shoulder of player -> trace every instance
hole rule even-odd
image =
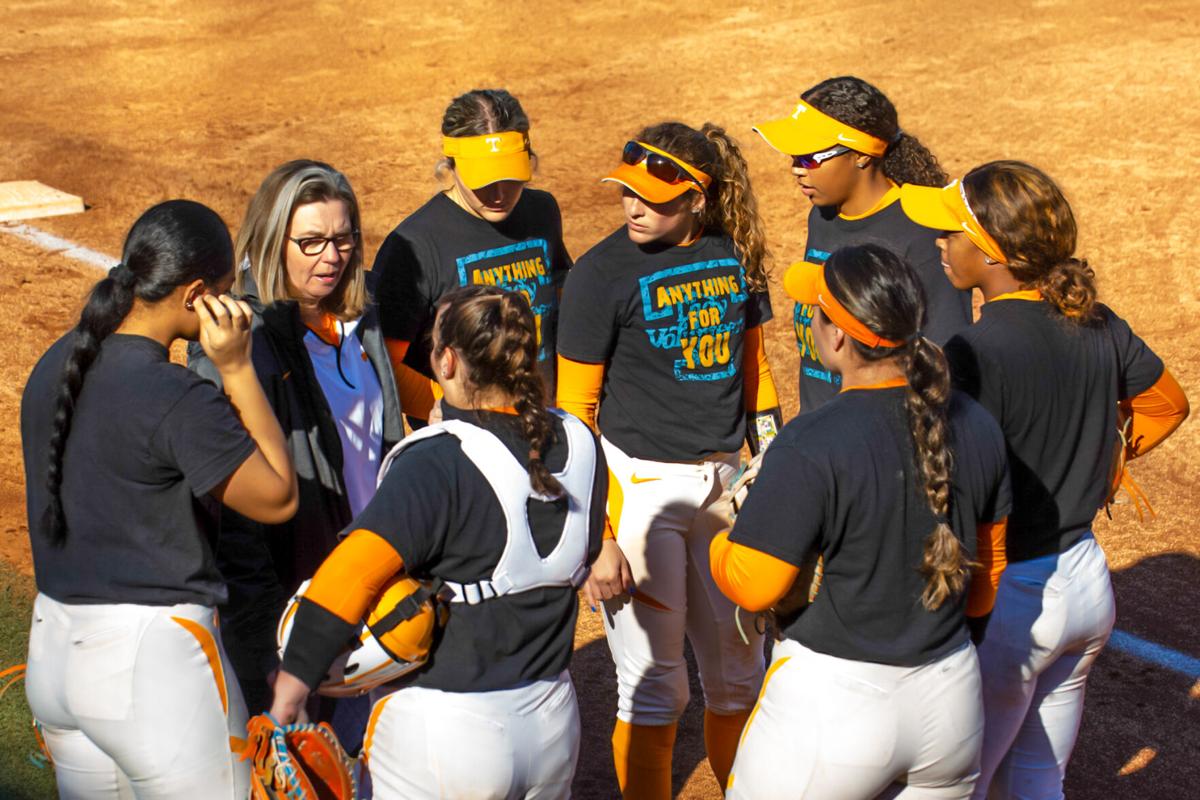
[[[443,192],[436,192],[423,204],[398,223],[389,235],[389,238],[395,237],[412,240],[434,235],[444,228],[448,220],[454,218],[446,213],[454,203]]]
[[[559,205],[553,194],[545,190],[528,187],[522,191],[520,205],[529,207],[531,210],[544,209],[553,209],[554,213],[559,213]]]
[[[591,247],[575,263],[570,274],[574,274],[582,268],[600,269],[609,268],[625,263],[630,253],[634,252],[635,248],[627,234],[625,226],[621,226]]]
[[[403,453],[392,462],[385,477],[385,481],[402,480],[406,483],[418,482],[426,484],[431,476],[452,474],[460,462],[470,462],[463,452],[459,439],[448,433],[426,437],[407,445]]]

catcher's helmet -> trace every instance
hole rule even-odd
[[[438,599],[441,581],[423,582],[405,575],[398,575],[387,583],[370,605],[354,642],[336,658],[317,689],[318,694],[335,697],[357,696],[419,668],[427,660],[436,627],[445,622],[446,606]],[[278,625],[277,640],[281,660],[291,634],[294,615],[310,581],[305,581],[290,600]]]

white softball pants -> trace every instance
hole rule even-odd
[[[685,636],[691,644],[697,661],[707,709],[719,714],[732,714],[753,707],[764,673],[763,637],[754,630],[753,615],[742,616],[747,645],[737,631],[734,604],[717,589],[709,567],[709,545],[716,534],[731,527],[731,508],[719,498],[738,466],[738,454],[719,454],[698,463],[668,463],[632,458],[608,441],[601,439],[611,474],[608,511],[616,530],[616,541],[628,560],[636,586],[634,598],[605,602],[605,635],[616,666],[618,681],[618,719],[638,725],[664,725],[676,722],[688,704],[689,694],[684,647]]]
[[[580,725],[576,696],[568,673],[564,671],[557,678],[532,682],[516,688],[483,692],[449,692],[418,687],[400,689],[376,701],[367,730],[364,749],[376,800],[556,800],[569,797],[579,749]]]
[[[1064,553],[1009,564],[1002,576],[992,617],[979,652],[983,679],[986,720],[980,780],[973,797],[1055,800],[1063,797],[1062,783],[1079,729],[1088,672],[1109,638],[1115,621],[1115,605],[1107,563],[1101,547],[1090,533]]]
[[[752,800],[792,800],[797,797],[824,800],[868,800],[878,798],[968,799],[977,778],[983,722],[979,669],[975,650],[969,643],[937,660],[918,667],[900,667],[847,660],[814,651],[787,638],[776,644],[761,696],[739,744],[726,798]]]
[[[162,607],[131,605],[68,605],[39,594],[34,605],[26,680],[27,699],[53,759],[59,795],[64,800],[196,799],[243,800],[249,793],[249,766],[232,751],[246,735],[246,712],[237,681],[227,664],[217,631],[215,610],[191,604]]]

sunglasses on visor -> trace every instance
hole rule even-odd
[[[795,166],[808,170],[812,170],[817,168],[824,162],[849,152],[852,150],[842,145],[838,145],[828,150],[804,155],[793,156]]]
[[[632,166],[645,161],[647,172],[653,177],[665,183],[674,184],[689,182],[694,183],[703,195],[705,187],[699,180],[684,169],[681,165],[667,157],[649,150],[636,141],[628,141],[624,147],[621,160],[626,164]]]

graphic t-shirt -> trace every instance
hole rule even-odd
[[[970,292],[955,289],[945,275],[936,241],[940,233],[912,222],[903,212],[897,189],[888,193],[895,196],[882,208],[866,217],[849,219],[840,215],[831,207],[814,206],[810,211],[804,261],[823,265],[834,251],[846,246],[868,244],[879,245],[902,257],[915,269],[924,289],[927,306],[927,317],[923,329],[924,335],[940,346],[971,323]],[[815,306],[797,303],[794,308],[793,321],[800,357],[799,393],[801,413],[811,411],[831,399],[841,389],[841,378],[821,363],[814,347],[811,321]]]
[[[965,593],[928,612],[920,600],[926,581],[920,570],[926,540],[937,524],[924,493],[924,480],[917,464],[905,404],[906,386],[890,388],[846,390],[816,411],[798,416],[788,423],[768,449],[759,475],[737,519],[729,539],[800,567],[814,549],[825,557],[823,581],[814,602],[798,614],[778,619],[782,633],[814,650],[845,659],[901,666],[915,666],[933,661],[965,643]],[[1008,513],[1011,503],[1003,434],[987,412],[963,393],[953,393],[948,412],[953,469],[949,524],[973,557],[976,553],[976,523],[998,521]]]
[[[190,603],[213,606],[226,601],[226,586],[215,566],[213,556],[221,506],[207,494],[235,471],[257,449],[224,394],[209,381],[169,360],[168,349],[143,336],[114,334],[105,339],[77,397],[63,459],[62,499],[67,531],[64,546],[53,546],[41,523],[49,502],[46,484],[49,445],[62,370],[73,344],[73,331],[57,341],[35,366],[21,400],[21,432],[26,470],[27,505],[37,590],[63,603],[167,605]]]
[[[744,332],[771,319],[770,301],[766,292],[751,291],[731,240],[723,235],[704,234],[690,246],[635,245],[623,226],[591,249],[571,271],[564,291],[559,353],[575,361],[606,364],[598,421],[602,434],[630,456],[661,461],[691,461],[714,453],[739,451],[745,432],[742,367]]]
[[[1101,304],[1094,324],[1078,325],[1066,319],[1047,301],[996,298],[982,307],[980,320],[948,343],[945,349],[955,384],[978,400],[997,419],[1007,441],[1015,501],[1008,525],[1008,561],[1021,561],[1065,551],[1090,529],[1094,516],[1104,501],[1109,468],[1118,443],[1117,400],[1130,398],[1150,388],[1163,374],[1164,364],[1121,318]]]
[[[372,270],[378,275],[377,295],[384,337],[411,342],[404,363],[432,379],[429,362],[430,348],[429,334],[436,312],[437,301],[451,289],[472,284],[488,284],[523,293],[531,304],[538,328],[539,365],[550,396],[555,395],[556,339],[558,320],[558,295],[572,262],[562,241],[561,213],[552,194],[526,187],[508,219],[494,225],[469,213],[440,192],[391,231],[378,253]]]

